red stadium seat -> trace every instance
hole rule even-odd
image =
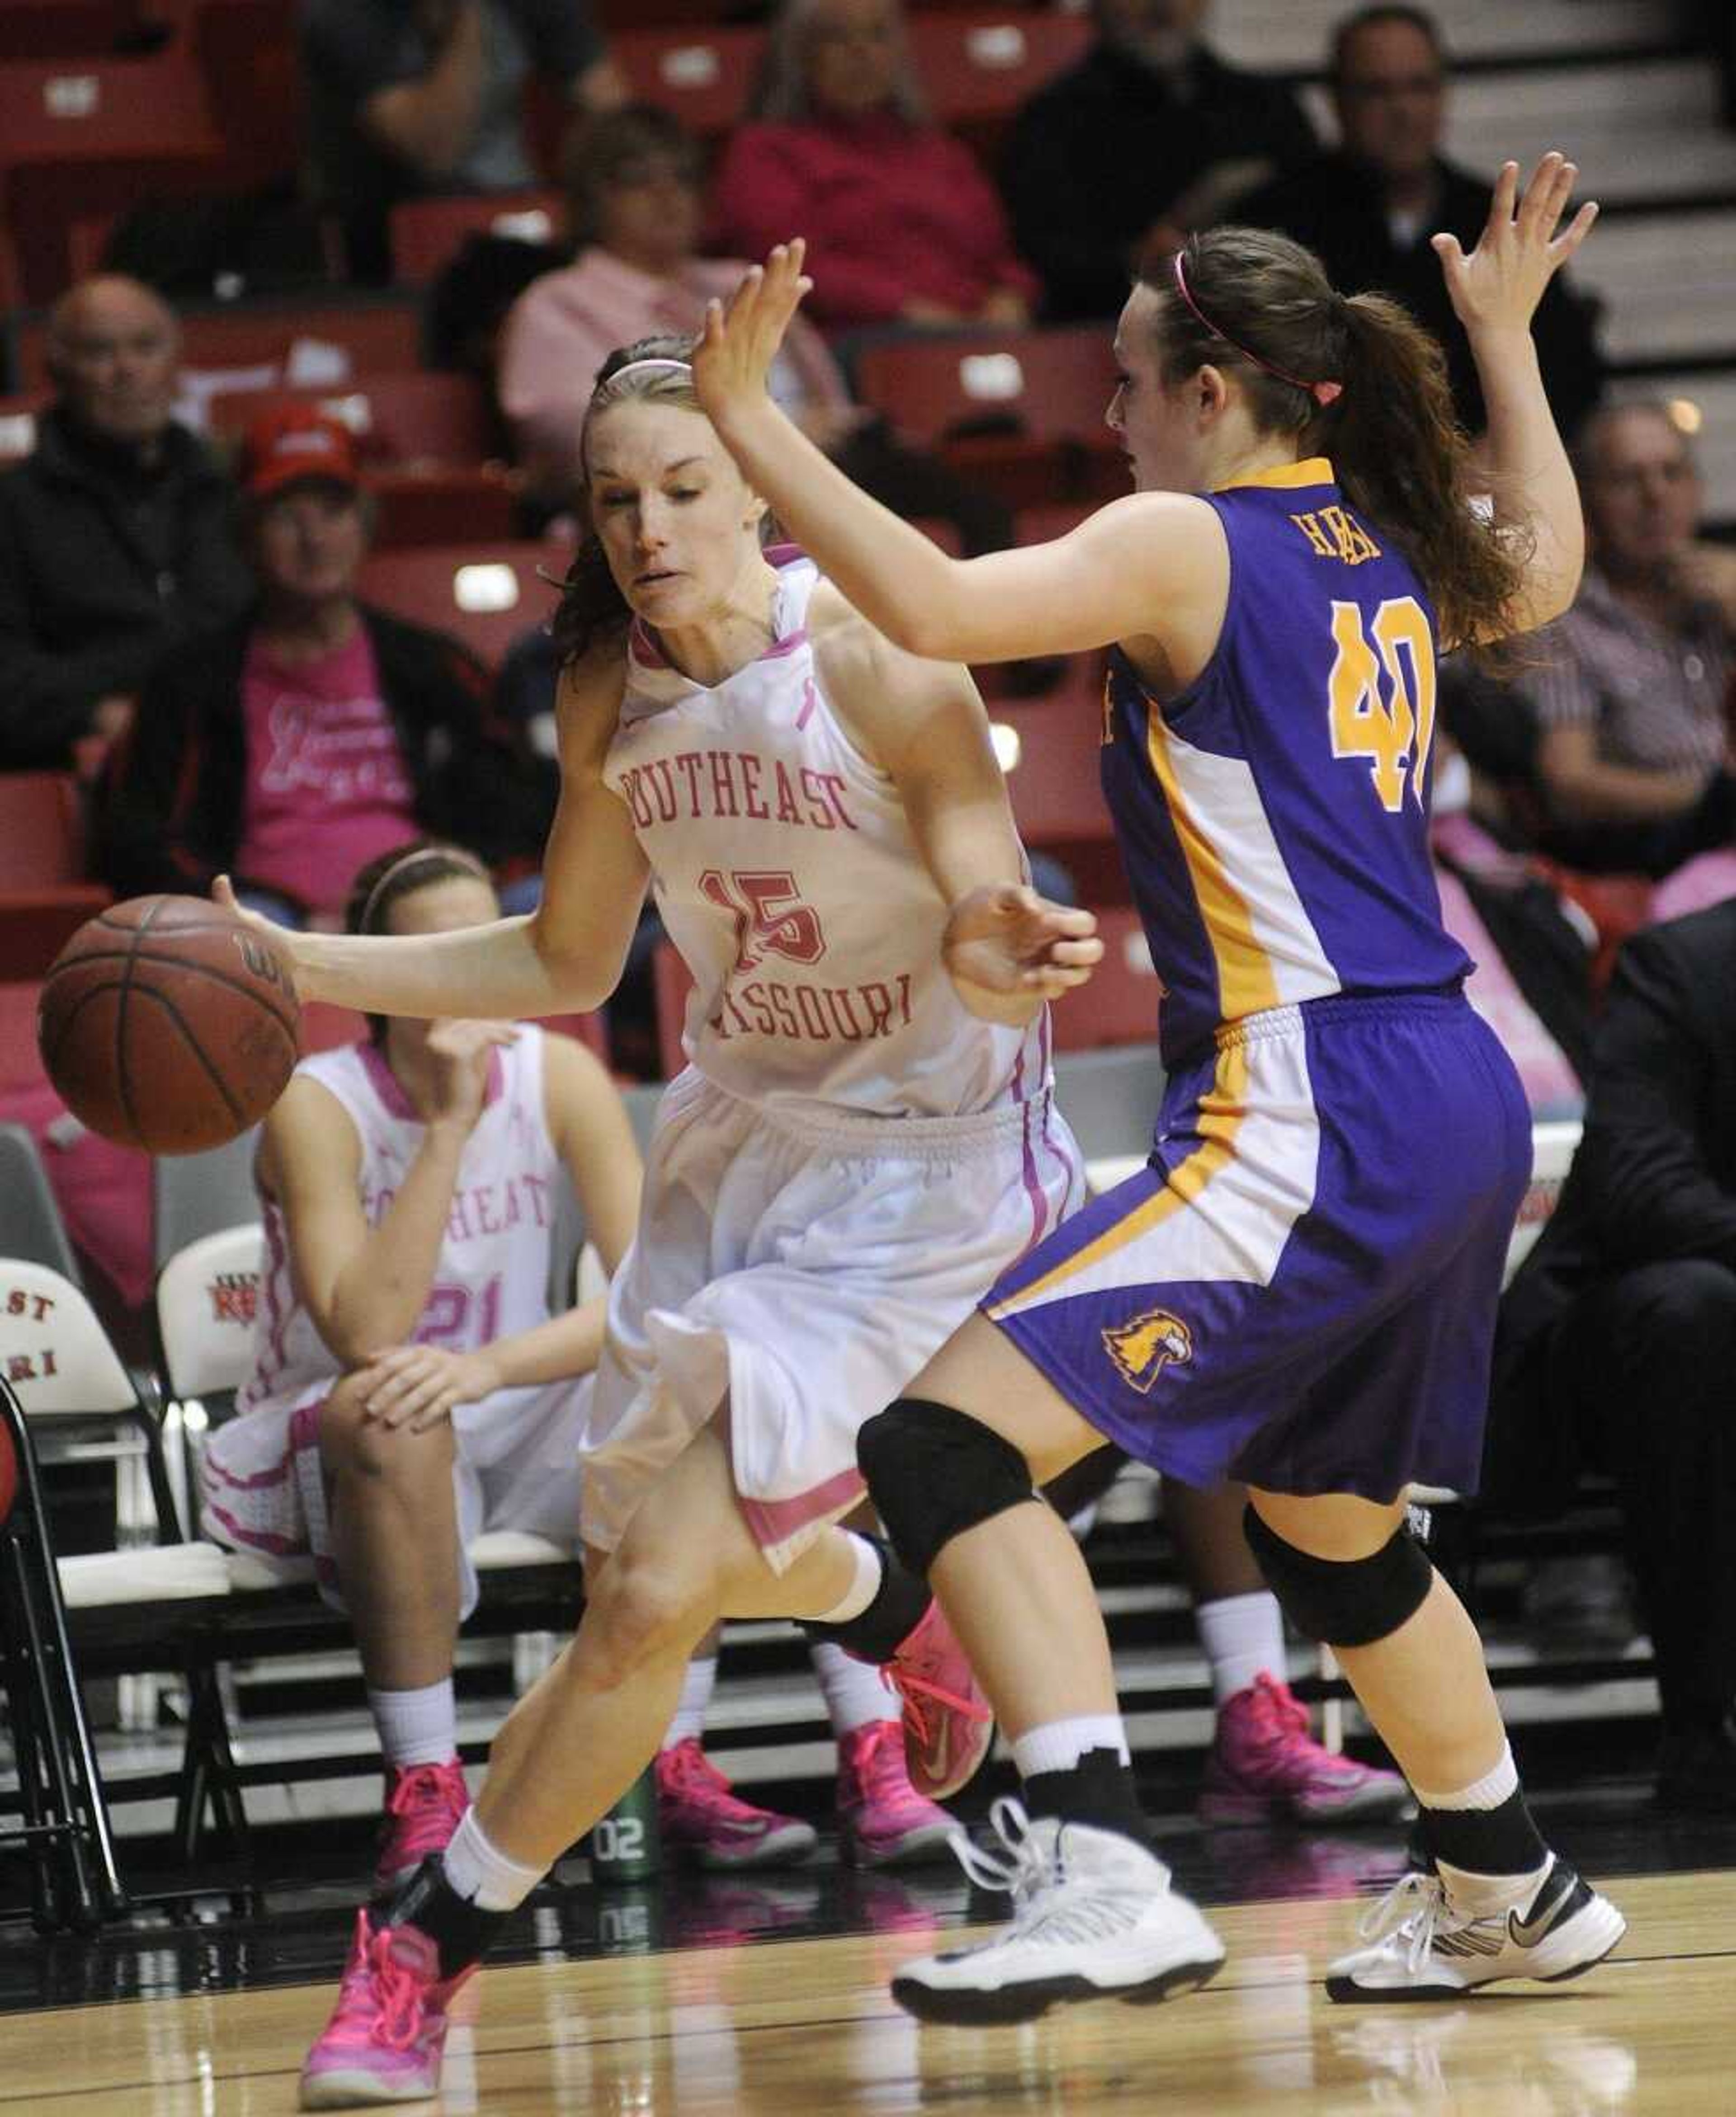
[[[370,374],[332,389],[293,389],[278,386],[215,393],[208,402],[211,428],[216,436],[238,438],[261,413],[276,405],[298,402],[317,407],[348,426],[356,435],[364,462],[404,465],[419,462],[478,464],[492,454],[493,437],[486,396],[481,381],[467,374],[416,371],[400,374]]]
[[[667,108],[699,137],[713,140],[727,133],[741,118],[764,49],[765,33],[758,28],[697,25],[692,28],[626,29],[612,39],[611,50],[635,99]]]
[[[366,482],[376,508],[374,545],[381,551],[423,546],[455,545],[472,539],[493,543],[511,541],[515,536],[517,503],[515,475],[496,463],[464,466],[422,464],[384,466],[367,472]]]
[[[140,0],[8,0],[0,9],[0,62],[18,60],[65,60],[114,55],[141,31]]]
[[[1079,657],[1069,666],[1063,685],[1047,697],[1031,703],[996,697],[989,706],[990,717],[1020,835],[1031,845],[1045,847],[1107,837],[1110,828],[1099,783],[1101,681],[1095,657]]]
[[[1106,953],[1088,983],[1064,995],[1054,1007],[1055,1041],[1057,1051],[1093,1049],[1112,1045],[1154,1041],[1157,1035],[1158,1006],[1162,988],[1152,966],[1150,952],[1138,914],[1127,906],[1095,907]]]
[[[151,57],[99,57],[67,64],[47,60],[0,63],[0,166],[9,169],[30,164],[58,164],[99,158],[139,160],[158,156],[220,155],[222,141],[215,125],[203,80],[187,54],[173,45]]]
[[[979,3],[968,11],[919,13],[909,21],[910,44],[919,76],[936,122],[962,136],[985,158],[990,158],[1010,120],[1027,100],[1053,76],[1080,58],[1094,38],[1090,22],[1083,13],[1041,12],[1014,7],[983,8]]]
[[[190,370],[235,371],[285,363],[297,346],[325,348],[347,362],[350,376],[415,371],[420,362],[420,316],[413,302],[386,297],[250,303],[245,307],[180,308],[183,365]],[[13,330],[18,388],[25,389],[47,385],[45,316],[16,318]]]
[[[306,132],[302,71],[294,32],[296,10],[280,0],[178,0],[190,16],[191,46],[223,138],[229,182],[241,188],[297,173],[303,157]]]
[[[389,222],[394,280],[400,286],[422,285],[432,281],[471,233],[495,233],[533,241],[554,240],[563,225],[564,199],[558,191],[546,189],[511,194],[415,199],[393,206]]]
[[[492,668],[514,640],[552,615],[557,599],[556,588],[538,573],[560,579],[570,556],[565,545],[529,541],[375,551],[364,564],[358,586],[363,599],[386,610],[459,638]]]
[[[72,775],[55,773],[0,773],[0,979],[39,978],[79,925],[113,900],[108,888],[85,879],[84,837],[77,783]]]

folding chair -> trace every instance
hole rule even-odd
[[[0,1123],[0,1257],[19,1257],[49,1267],[76,1286],[82,1287],[82,1275],[32,1135],[24,1125]]]
[[[260,1220],[260,1208],[252,1170],[259,1133],[256,1126],[224,1146],[195,1155],[155,1157],[152,1165],[153,1254],[160,1273],[178,1253],[201,1238]]]
[[[154,1311],[163,1377],[168,1388],[162,1427],[167,1469],[185,1521],[196,1520],[197,1464],[214,1409],[226,1409],[252,1372],[255,1321],[265,1256],[264,1229],[254,1220],[199,1236],[176,1250],[159,1272]]]

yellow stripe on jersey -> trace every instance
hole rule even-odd
[[[1275,965],[1255,934],[1247,898],[1231,881],[1220,851],[1184,792],[1170,752],[1170,735],[1157,702],[1147,699],[1147,750],[1184,856],[1217,970],[1221,1017],[1230,1021],[1283,1003]]]
[[[1261,471],[1230,481],[1214,491],[1227,491],[1253,487],[1285,490],[1309,487],[1332,485],[1337,482],[1333,468],[1328,458],[1316,456]]]
[[[1026,1308],[1105,1258],[1134,1242],[1194,1201],[1234,1159],[1235,1138],[1246,1114],[1248,1078],[1246,1045],[1238,1038],[1220,1051],[1212,1086],[1198,1104],[1198,1128],[1203,1143],[1167,1174],[1164,1186],[1052,1271],[986,1310],[991,1320]]]

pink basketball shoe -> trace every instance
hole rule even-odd
[[[303,2110],[326,2110],[427,2100],[438,2093],[450,2002],[472,1973],[474,1964],[442,1981],[436,1942],[413,1925],[375,1926],[366,1908],[358,1912],[356,1929],[336,2007],[325,2031],[309,2052],[301,2076],[300,2100]]]
[[[839,1739],[837,1806],[843,1856],[850,1865],[872,1867],[916,1865],[948,1856],[953,1824],[947,1812],[916,1792],[911,1783],[903,1744],[894,1722],[881,1719],[852,1731]]]
[[[969,1663],[937,1599],[932,1599],[921,1620],[901,1644],[882,1673],[903,1704],[905,1749],[911,1783],[918,1796],[931,1800],[949,1799],[967,1785],[987,1756],[994,1736],[994,1718]]]
[[[1368,1767],[1326,1749],[1312,1739],[1308,1710],[1281,1681],[1263,1672],[1251,1686],[1232,1696],[1221,1709],[1197,1810],[1201,1821],[1217,1825],[1248,1825],[1286,1820],[1316,1824],[1374,1821],[1399,1817],[1410,1806],[1411,1796],[1404,1778],[1394,1772]]]
[[[387,1893],[407,1879],[428,1854],[444,1851],[471,1803],[460,1764],[455,1757],[444,1763],[388,1768],[385,1824],[375,1871],[376,1892]]]
[[[734,1794],[729,1779],[704,1755],[698,1740],[690,1737],[661,1751],[655,1763],[660,1833],[666,1847],[686,1849],[704,1868],[727,1870],[793,1865],[809,1857],[817,1847],[817,1834],[808,1823],[753,1806]]]

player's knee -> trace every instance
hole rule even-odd
[[[1338,1649],[1367,1646],[1398,1630],[1420,1609],[1433,1583],[1434,1569],[1424,1547],[1404,1524],[1378,1551],[1356,1560],[1327,1560],[1302,1551],[1277,1534],[1250,1505],[1244,1515],[1244,1534],[1270,1588],[1287,1617],[1304,1635]]]
[[[676,1649],[689,1649],[712,1622],[716,1599],[713,1586],[704,1570],[682,1566],[670,1553],[639,1555],[628,1544],[624,1544],[598,1572],[589,1588],[582,1658],[593,1681],[612,1688],[628,1680],[637,1669]]]
[[[456,1443],[450,1420],[443,1420],[420,1432],[404,1426],[389,1427],[367,1416],[367,1398],[358,1376],[343,1377],[322,1405],[317,1429],[322,1461],[333,1476],[384,1482],[411,1491],[450,1474]]]
[[[858,1464],[884,1528],[904,1566],[926,1577],[936,1556],[955,1536],[1035,1496],[1029,1466],[1018,1449],[981,1422],[950,1406],[906,1397],[866,1423],[856,1437]]]

